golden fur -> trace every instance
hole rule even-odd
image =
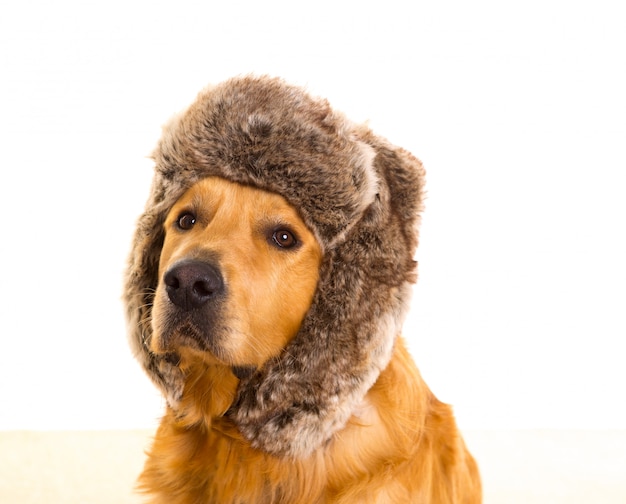
[[[369,503],[481,503],[481,490],[477,467],[458,432],[450,407],[438,401],[426,386],[400,338],[396,339],[391,360],[353,413],[347,425],[306,458],[278,457],[252,447],[225,413],[235,400],[238,382],[235,369],[260,366],[279,353],[296,334],[314,296],[323,251],[317,239],[300,218],[297,211],[279,195],[210,176],[193,185],[171,209],[165,222],[165,237],[159,263],[159,282],[154,300],[150,349],[156,354],[176,353],[185,379],[184,391],[176,411],[168,407],[154,440],[139,485],[158,504]],[[218,320],[210,326],[211,352],[188,333],[201,328],[177,328],[162,280],[169,267],[189,258],[202,260],[209,257],[218,264],[227,289]],[[297,239],[297,246],[282,249],[273,239],[275,231],[287,230]],[[194,225],[181,231],[178,224],[185,213],[193,214]]]

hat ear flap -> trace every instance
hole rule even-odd
[[[326,248],[320,271],[320,280],[312,303],[299,332],[280,355],[269,362],[255,374],[241,381],[237,398],[229,413],[244,436],[257,448],[277,455],[297,458],[307,456],[345,425],[389,361],[408,308],[412,284],[416,277],[413,256],[417,242],[417,219],[421,204],[423,169],[421,163],[407,152],[389,145],[368,131],[359,132],[360,139],[373,148],[375,155],[367,168],[378,182],[377,193],[345,235]]]
[[[126,275],[124,295],[126,307],[129,343],[135,357],[151,379],[164,395],[170,407],[176,407],[182,396],[184,385],[184,376],[177,364],[177,357],[169,354],[161,355],[154,354],[149,348],[152,335],[152,327],[151,322],[153,301],[158,282],[158,265],[164,238],[162,223],[164,219],[156,206],[158,211],[148,211],[139,218],[134,237]],[[155,206],[155,184],[152,197],[147,207]]]

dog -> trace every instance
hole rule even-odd
[[[437,400],[419,374],[400,334],[416,272],[414,257],[425,173],[418,159],[333,110],[328,103],[276,78],[247,76],[204,90],[193,105],[167,125],[155,153],[155,178],[145,212],[138,221],[126,276],[125,299],[131,346],[137,359],[166,397],[167,405],[138,484],[154,504],[375,503],[481,503],[481,483],[476,463],[465,446],[449,406]]]

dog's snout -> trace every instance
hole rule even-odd
[[[208,263],[196,260],[188,260],[176,264],[165,273],[164,280],[168,296],[174,304],[186,310],[190,310],[202,306],[209,300],[217,296],[223,292],[224,286],[222,275],[216,267]]]

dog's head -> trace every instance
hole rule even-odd
[[[387,363],[404,318],[416,272],[413,256],[417,242],[417,222],[422,198],[423,168],[413,156],[381,139],[365,127],[352,124],[322,101],[275,78],[236,78],[200,94],[196,102],[167,126],[154,155],[157,170],[146,209],[138,221],[126,281],[125,295],[131,343],[136,356],[176,411],[187,379],[180,358],[200,352],[232,367],[240,379],[236,397],[226,413],[255,447],[277,455],[305,456],[341,429]]]

